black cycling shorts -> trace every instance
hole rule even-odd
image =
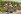
[[[13,13],[11,10],[10,13]]]

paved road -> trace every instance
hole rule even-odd
[[[0,12],[0,14],[7,14],[7,12],[3,12],[5,13]],[[16,12],[12,12],[14,13],[8,13],[11,14],[16,14]]]
[[[1,11],[0,14],[7,14],[7,12],[2,13]]]
[[[16,14],[16,12],[13,12],[13,14]]]

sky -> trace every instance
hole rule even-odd
[[[21,2],[21,0],[1,0],[4,1],[10,1]]]
[[[21,2],[21,0],[11,0],[17,2]]]
[[[21,0],[16,0],[14,1],[21,2]]]

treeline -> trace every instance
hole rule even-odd
[[[7,2],[9,6],[9,2],[10,3],[14,6],[16,3],[18,8],[19,3],[14,1],[1,1],[0,4],[1,5],[3,6],[5,2]]]
[[[4,5],[5,2],[7,2],[9,6],[9,2],[10,3],[14,6],[16,3],[18,7],[19,3],[14,1],[3,1],[2,0],[1,5]]]

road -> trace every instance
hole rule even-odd
[[[7,14],[7,12],[3,12],[5,13],[0,12],[0,14]],[[12,12],[14,13],[11,13],[12,14],[16,14],[16,12]],[[9,14],[10,14],[10,13],[9,13]]]
[[[7,12],[2,13],[1,11],[0,14],[7,14]]]

